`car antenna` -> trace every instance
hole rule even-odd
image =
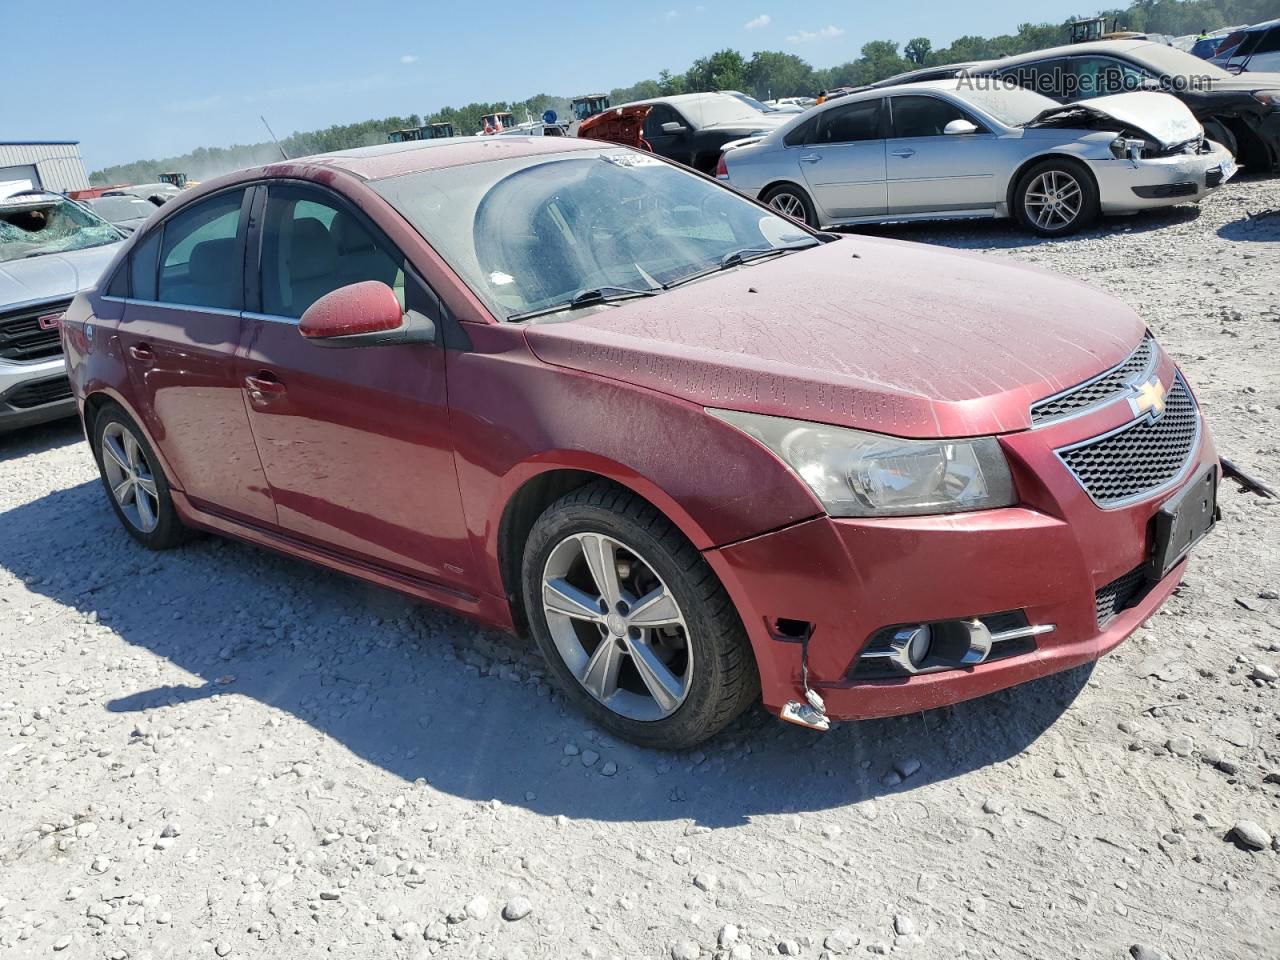
[[[279,149],[283,159],[287,161],[290,159],[266,120],[264,115],[260,115],[260,118],[278,148]]]

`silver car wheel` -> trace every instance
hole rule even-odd
[[[129,523],[142,533],[150,533],[159,523],[159,498],[152,467],[138,440],[131,431],[119,422],[113,421],[106,425],[101,436],[102,460],[103,468],[114,499]]]
[[[1084,201],[1084,194],[1080,183],[1069,173],[1059,170],[1048,170],[1033,179],[1027,188],[1024,197],[1024,206],[1029,217],[1038,228],[1051,231],[1060,229],[1074,222],[1080,214]]]
[[[657,721],[672,715],[687,699],[693,675],[694,660],[686,621],[672,593],[647,561],[635,549],[608,535],[591,532],[569,535],[550,552],[542,576],[543,607],[549,632],[565,665],[587,692],[615,714],[637,721]]]
[[[769,202],[769,206],[788,216],[801,221],[806,221],[806,213],[805,206],[802,200],[792,193],[782,192],[773,196]]]

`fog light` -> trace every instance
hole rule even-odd
[[[888,659],[904,672],[915,673],[922,667],[929,655],[932,644],[932,632],[930,626],[926,624],[899,629],[891,638]]]

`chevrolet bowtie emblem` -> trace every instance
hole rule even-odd
[[[1148,413],[1153,417],[1159,417],[1165,410],[1166,389],[1157,377],[1153,376],[1150,380],[1144,382],[1134,387],[1135,395],[1130,401],[1136,415]]]

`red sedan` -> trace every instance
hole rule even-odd
[[[1132,310],[1084,285],[1040,271],[921,245],[814,232],[693,172],[648,154],[591,141],[506,137],[386,145],[239,171],[182,194],[129,239],[96,291],[77,298],[63,322],[71,380],[111,506],[134,539],[160,550],[208,530],[302,557],[536,639],[564,693],[604,728],[642,744],[676,748],[708,738],[754,701],[804,726],[915,711],[967,699],[1093,660],[1119,643],[1160,605],[1180,580],[1189,548],[1213,523],[1218,462],[1190,387]]]

